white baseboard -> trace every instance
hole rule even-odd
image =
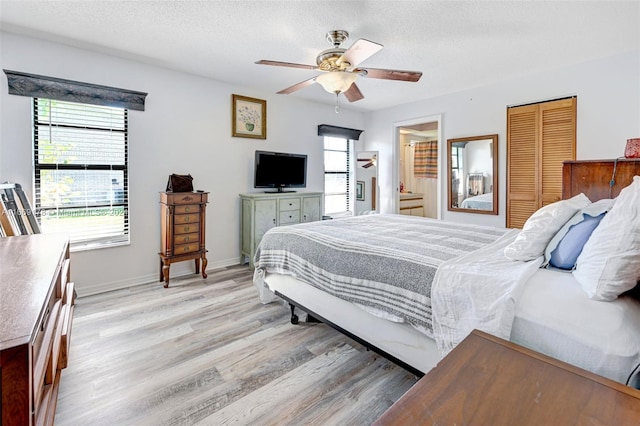
[[[128,278],[121,280],[98,283],[81,283],[75,287],[79,297],[88,296],[131,287],[139,285],[148,284],[154,282],[160,282],[157,270],[155,273],[141,276]],[[207,266],[207,271],[212,271],[216,269],[237,265],[239,264],[239,259],[235,256],[234,258],[215,262],[209,262]],[[193,274],[193,271],[188,271],[186,268],[182,270],[174,267],[180,265],[177,262],[171,270],[176,272],[171,274],[171,278],[176,278]]]

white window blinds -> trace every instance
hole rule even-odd
[[[128,109],[76,103],[34,97],[34,161],[35,203],[43,233],[62,232],[69,234],[73,249],[84,249],[99,246],[124,244],[129,242],[127,121]]]
[[[350,144],[349,140],[342,138],[324,136],[324,168],[325,172],[324,199],[324,210],[325,215],[337,215],[348,214],[351,210],[351,161]]]

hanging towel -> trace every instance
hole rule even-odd
[[[474,174],[476,173],[468,175],[468,196],[475,196],[479,195],[484,194],[484,178],[483,174]]]
[[[428,178],[437,179],[437,162],[438,158],[437,145],[437,141],[430,141],[426,142],[416,142],[415,146],[414,167],[414,176],[417,178]]]

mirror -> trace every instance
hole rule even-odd
[[[379,193],[377,181],[378,173],[377,161],[378,161],[378,151],[361,151],[356,154],[357,158],[355,195],[356,199],[356,215],[369,214],[377,211],[379,203],[377,202]]]
[[[447,170],[449,187],[448,196],[448,210],[472,213],[489,214],[498,215],[498,169],[497,165],[498,151],[498,134],[448,139],[447,148],[448,165]]]

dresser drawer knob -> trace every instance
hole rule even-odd
[[[187,232],[191,229],[190,228],[189,226],[185,226],[184,229],[185,232]]]
[[[189,212],[190,211],[190,207],[185,207],[185,212]]]

